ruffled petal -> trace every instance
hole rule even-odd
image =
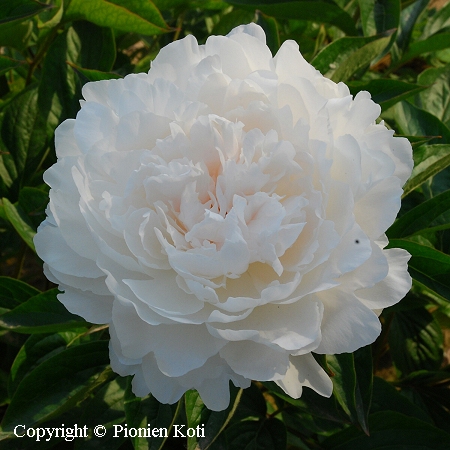
[[[288,370],[284,378],[276,381],[276,384],[282,388],[286,393],[293,398],[298,398],[302,395],[303,387],[307,387],[312,389],[321,395],[327,397],[331,396],[333,389],[332,381],[321,367],[315,360],[311,353],[299,356],[291,356]]]

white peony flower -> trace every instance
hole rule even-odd
[[[162,403],[174,403],[189,389],[197,389],[208,409],[221,410],[229,405],[229,381],[245,389],[252,380],[273,380],[291,397],[299,398],[305,385],[324,396],[331,396],[332,383],[310,352],[331,354],[353,351],[374,341],[380,332],[379,310],[400,301],[412,285],[407,270],[408,253],[399,249],[382,250],[388,244],[384,232],[393,223],[400,206],[402,187],[412,170],[411,146],[406,139],[396,137],[381,123],[375,124],[381,108],[363,91],[353,99],[346,85],[329,81],[304,60],[295,41],[286,41],[272,58],[261,27],[251,24],[235,28],[228,36],[212,36],[201,47],[192,35],[161,49],[148,74],[132,74],[123,79],[87,83],[83,89],[84,101],[76,119],[67,120],[55,131],[58,162],[45,173],[45,182],[51,186],[48,216],[34,238],[38,254],[45,262],[45,274],[65,292],[58,297],[68,310],[94,323],[110,324],[110,356],[113,369],[121,375],[134,375],[133,390],[138,397],[151,393]]]

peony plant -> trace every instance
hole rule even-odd
[[[38,254],[44,261],[45,275],[63,291],[57,297],[69,311],[93,323],[109,325],[111,367],[122,376],[133,375],[132,391],[141,398],[150,393],[162,403],[176,403],[187,390],[196,389],[209,410],[221,411],[230,403],[229,382],[246,389],[252,380],[273,381],[292,398],[299,398],[305,386],[328,398],[333,390],[331,379],[312,354],[350,353],[375,341],[380,332],[379,312],[401,300],[412,286],[406,265],[411,255],[404,249],[389,248],[385,233],[397,216],[405,183],[413,167],[411,145],[379,121],[380,108],[365,90],[352,97],[346,84],[328,80],[304,60],[295,41],[286,40],[273,58],[261,27],[253,23],[235,28],[226,36],[210,36],[203,46],[191,35],[165,46],[153,61],[149,72],[84,84],[82,106],[75,119],[66,119],[56,130],[57,163],[45,172],[44,180],[51,187],[47,216],[33,240]]]

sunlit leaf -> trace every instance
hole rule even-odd
[[[336,40],[326,47],[312,60],[311,64],[325,76],[337,82],[347,80],[358,70],[369,65],[372,60],[381,53],[388,43],[392,32],[388,32],[388,37],[379,36],[369,37],[344,37]]]
[[[421,103],[422,107],[426,109],[441,120],[447,127],[450,127],[450,86],[449,82],[450,78],[450,65],[436,68],[429,68],[421,73],[418,78],[418,83],[428,87],[420,95]]]
[[[441,33],[431,36],[426,39],[421,41],[417,41],[411,44],[408,50],[402,58],[398,65],[405,63],[418,56],[421,55],[440,50],[445,49],[450,47],[450,33]]]
[[[440,32],[444,29],[450,26],[450,4],[448,3],[436,10],[434,14],[430,17],[428,19],[425,24],[422,35],[422,38],[426,38],[430,36]]]
[[[133,32],[148,35],[156,35],[170,31],[160,13],[158,9],[150,2],[144,2],[137,0],[91,0],[87,1],[83,0],[72,0],[65,14],[66,20],[83,19],[103,27],[108,27],[126,32]]]

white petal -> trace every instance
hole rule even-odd
[[[143,378],[151,393],[159,402],[172,404],[177,402],[185,392],[187,389],[179,384],[177,379],[163,374],[159,369],[153,354],[150,354],[143,358],[142,367]],[[137,389],[140,386],[136,386]]]
[[[39,232],[34,236],[34,243],[39,256],[51,267],[57,268],[58,272],[79,277],[94,278],[103,277],[104,273],[98,268],[94,261],[79,255],[70,248],[62,236],[59,228],[48,224],[39,228]]]
[[[282,350],[278,351],[257,343],[250,341],[239,341],[237,342],[230,342],[220,350],[220,356],[227,361],[233,371],[249,379],[254,379],[262,381],[275,380],[281,379],[285,375],[289,362],[288,354]]]
[[[158,366],[162,372],[169,376],[174,377],[181,376],[192,370],[202,366],[210,357],[215,355],[227,343],[210,335],[205,325],[187,325],[181,324],[176,326],[166,325],[161,325],[159,330],[155,330],[154,345],[154,351]]]
[[[176,274],[172,271],[158,271],[156,278],[145,280],[136,280],[124,279],[123,281],[141,301],[148,305],[156,311],[166,312],[175,316],[191,314],[198,312],[205,304],[195,296],[188,294],[179,288],[176,282]]]
[[[408,252],[402,249],[395,248],[382,251],[389,265],[389,271],[386,277],[370,288],[360,289],[355,292],[356,296],[360,299],[362,303],[371,309],[376,310],[391,306],[399,302],[408,292],[411,288],[412,282],[411,278],[407,270],[407,263],[411,256]]]
[[[185,89],[189,74],[195,64],[199,62],[203,53],[203,49],[199,48],[197,41],[191,34],[182,39],[171,43],[162,49],[157,56],[152,62],[148,77],[152,81],[158,78],[162,78],[166,80],[170,80],[183,89]]]
[[[113,305],[113,296],[102,296],[68,287],[66,287],[63,294],[58,294],[58,299],[71,313],[79,315],[89,322],[101,324],[110,323]]]
[[[402,191],[399,178],[395,177],[390,177],[378,183],[373,187],[360,199],[356,202],[354,211],[356,220],[367,235],[371,238],[376,239],[385,232],[394,221],[400,208]]]
[[[316,294],[320,298],[324,305],[324,311],[322,325],[322,341],[315,351],[319,353],[332,354],[352,352],[375,341],[381,330],[381,325],[376,314],[364,305],[353,295],[342,292],[336,288],[331,291],[326,291],[322,293]]]
[[[229,341],[239,341],[245,339],[251,340],[277,349],[280,347],[290,352],[299,351],[315,342],[320,334],[320,324],[322,317],[322,304],[304,299],[301,301],[285,305],[266,305],[255,308],[249,316],[226,324],[208,324],[208,328],[213,335]]]
[[[315,360],[311,353],[299,356],[291,356],[288,370],[284,378],[275,382],[292,398],[299,398],[302,394],[303,387],[308,387],[314,390],[321,395],[326,397],[330,397],[332,393],[333,387],[332,381],[321,367]]]

